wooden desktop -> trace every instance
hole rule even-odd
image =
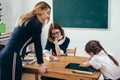
[[[88,58],[89,57],[75,56],[57,56],[58,60],[59,61],[49,62],[45,60],[44,61],[45,63],[48,67],[48,69],[46,73],[39,73],[38,68],[39,70],[39,64],[38,66],[37,62],[30,64],[24,65],[23,68],[23,72],[34,74],[36,74],[35,78],[37,78],[34,80],[38,80],[38,75],[46,76],[50,77],[59,78],[67,80],[98,80],[99,77],[101,73],[98,71],[97,71],[91,75],[81,74],[73,73],[72,71],[74,70],[70,69],[66,69],[65,66],[70,63],[80,63],[80,64],[87,60]]]

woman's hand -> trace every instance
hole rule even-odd
[[[39,71],[41,73],[43,73],[47,71],[47,66],[43,63],[44,64],[40,64]]]

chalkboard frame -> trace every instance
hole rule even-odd
[[[53,0],[53,21],[56,22],[60,23],[64,28],[87,28],[108,29],[108,12],[109,0],[59,0]],[[95,11],[93,11],[93,15],[92,12],[88,15],[81,13],[83,15],[78,15],[74,13],[71,13],[76,11],[78,7],[79,7],[83,6],[85,9],[79,8],[78,12],[79,11],[84,12],[86,8],[87,9],[88,7],[91,11],[92,10],[94,9],[90,9],[90,8],[94,8]],[[85,3],[85,1],[86,1],[87,5],[88,5],[87,7],[83,4],[81,4],[81,5],[81,6],[78,5],[78,3],[80,4],[80,3]],[[71,7],[73,11],[71,12],[70,13],[70,11]],[[74,17],[77,17],[75,18],[73,18],[73,15],[75,14],[75,16]],[[98,1],[98,4],[96,4],[97,2]],[[76,9],[75,11],[73,10]],[[90,4],[91,2],[91,6]],[[73,6],[70,6],[71,5]],[[76,6],[77,5],[77,8]],[[94,7],[91,7],[92,6]],[[99,12],[100,11],[102,12]],[[90,20],[91,19],[93,20]]]

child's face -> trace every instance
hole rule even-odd
[[[88,54],[92,57],[95,55],[93,54],[95,53],[91,52]]]
[[[58,29],[53,29],[52,32],[52,36],[55,38],[59,38],[61,35],[61,31]]]

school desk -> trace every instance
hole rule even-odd
[[[80,64],[87,60],[89,58],[80,56],[79,57],[77,56],[57,56],[58,60],[58,61],[49,62],[49,61],[44,60],[45,63],[48,67],[48,69],[46,73],[41,73],[43,74],[39,73],[38,69],[39,67],[40,66],[36,63],[38,62],[31,63],[33,64],[28,64],[23,66],[23,72],[28,73],[35,74],[35,80],[38,80],[39,77],[37,76],[39,75],[51,77],[64,79],[67,80],[98,80],[98,79],[101,74],[99,71],[97,71],[93,74],[92,75],[80,74],[75,73],[71,72],[74,70],[70,69],[66,69],[65,66],[70,63],[80,63]]]

